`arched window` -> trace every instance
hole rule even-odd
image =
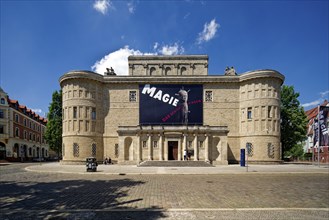
[[[170,67],[166,67],[165,70],[165,75],[170,75],[171,73],[171,68]]]
[[[156,70],[155,67],[151,67],[150,70],[150,76],[154,75]]]
[[[180,70],[180,75],[186,75],[186,70],[187,72],[186,67],[182,67]]]
[[[1,104],[5,104],[5,99],[3,98],[1,98]]]

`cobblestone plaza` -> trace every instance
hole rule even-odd
[[[0,166],[1,183],[0,200],[0,219],[329,219],[329,183],[328,168],[308,168],[303,172],[274,172],[258,171],[261,169],[249,167],[251,172],[236,172],[240,167],[233,167],[231,173],[220,172],[216,174],[205,175],[199,174],[182,175],[173,173],[132,175],[123,173],[115,174],[110,174],[111,166],[100,166],[97,173],[77,172],[85,166],[76,166],[77,173],[70,172],[60,173],[50,169],[54,165],[22,164],[15,164],[6,166]],[[209,167],[204,169],[222,169]],[[278,169],[284,170],[284,166]]]

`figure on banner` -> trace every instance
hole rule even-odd
[[[183,124],[188,124],[188,115],[190,112],[188,108],[188,92],[190,92],[190,90],[186,91],[183,86],[175,95],[179,97],[179,104],[181,107],[181,120]]]

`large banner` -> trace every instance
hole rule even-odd
[[[142,85],[139,85],[140,95],[139,110],[140,108],[140,125],[157,125],[161,124],[168,125],[195,125],[193,124],[202,125],[203,123],[203,103],[202,99],[203,93],[203,86],[194,84],[146,84]]]
[[[318,142],[318,137],[320,133],[320,146],[328,146],[329,144],[329,136],[328,123],[328,119],[329,107],[325,106],[320,106],[319,115],[319,120],[316,118],[314,122],[314,144]],[[320,128],[320,132],[319,130]]]

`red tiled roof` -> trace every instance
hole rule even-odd
[[[306,111],[305,113],[307,116],[308,121],[307,130],[307,135],[312,135],[313,133],[313,131],[312,126],[315,118],[317,117],[318,113],[318,106],[315,107],[311,109]],[[325,101],[319,106],[326,106],[328,105],[328,101],[327,100],[323,100]]]

